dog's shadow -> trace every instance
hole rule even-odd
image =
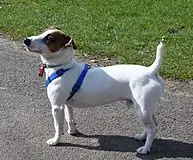
[[[124,136],[112,135],[87,135],[80,133],[76,136],[86,138],[97,138],[98,140],[99,145],[97,146],[82,145],[78,144],[64,143],[59,143],[58,146],[69,147],[78,147],[87,149],[92,150],[106,151],[125,152],[136,152],[136,149],[144,144],[145,143],[137,141],[133,138]],[[137,154],[137,158],[138,157],[145,160],[146,159],[148,160],[161,158],[165,157],[166,158],[175,158],[180,157],[193,158],[193,144],[173,140],[163,139],[155,139],[150,153],[147,155],[143,155]]]

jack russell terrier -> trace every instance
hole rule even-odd
[[[23,41],[28,50],[39,54],[43,63],[43,64],[40,68],[40,76],[46,75],[47,94],[52,106],[52,113],[54,121],[55,132],[55,136],[47,141],[47,144],[52,145],[57,145],[59,142],[63,133],[64,112],[65,114],[65,118],[68,125],[68,134],[77,134],[78,132],[76,128],[73,113],[73,107],[81,108],[88,107],[92,107],[118,101],[126,101],[128,105],[132,103],[136,109],[136,113],[144,127],[144,131],[140,134],[135,135],[135,138],[140,141],[145,140],[145,145],[138,148],[137,152],[141,154],[146,154],[149,152],[156,134],[156,128],[157,124],[155,119],[154,112],[157,103],[160,99],[164,88],[164,81],[158,74],[164,52],[163,37],[157,48],[156,58],[152,65],[148,67],[139,65],[117,65],[105,67],[90,68],[89,66],[82,63],[77,63],[74,58],[76,46],[73,40],[70,36],[65,34],[59,28],[52,28],[45,31],[39,35],[28,37]]]

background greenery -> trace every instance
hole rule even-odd
[[[0,31],[9,35],[15,39],[23,39],[23,37],[40,33],[42,31],[46,28],[55,25],[59,26],[63,31],[73,36],[77,44],[80,53],[87,53],[91,55],[113,57],[117,58],[120,63],[131,63],[145,65],[150,65],[153,61],[155,57],[156,46],[163,35],[167,37],[166,51],[160,73],[167,78],[173,78],[181,80],[193,78],[193,46],[192,48],[193,38],[193,1],[191,0],[107,0],[26,0],[0,0]]]

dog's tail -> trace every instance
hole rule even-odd
[[[150,69],[151,74],[152,74],[156,75],[161,65],[162,60],[164,52],[164,42],[163,44],[165,37],[166,36],[163,36],[161,41],[160,42],[160,43],[157,47],[156,59],[155,60],[151,66],[149,67]]]

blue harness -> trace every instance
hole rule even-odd
[[[91,67],[87,64],[85,64],[84,68],[76,82],[72,89],[68,98],[67,101],[71,99],[80,88],[87,73],[90,68]],[[72,68],[71,66],[70,68],[62,69],[64,68],[59,69],[54,73],[50,76],[48,78],[46,81],[46,86],[47,88],[49,84],[55,79],[61,76],[66,72]]]

